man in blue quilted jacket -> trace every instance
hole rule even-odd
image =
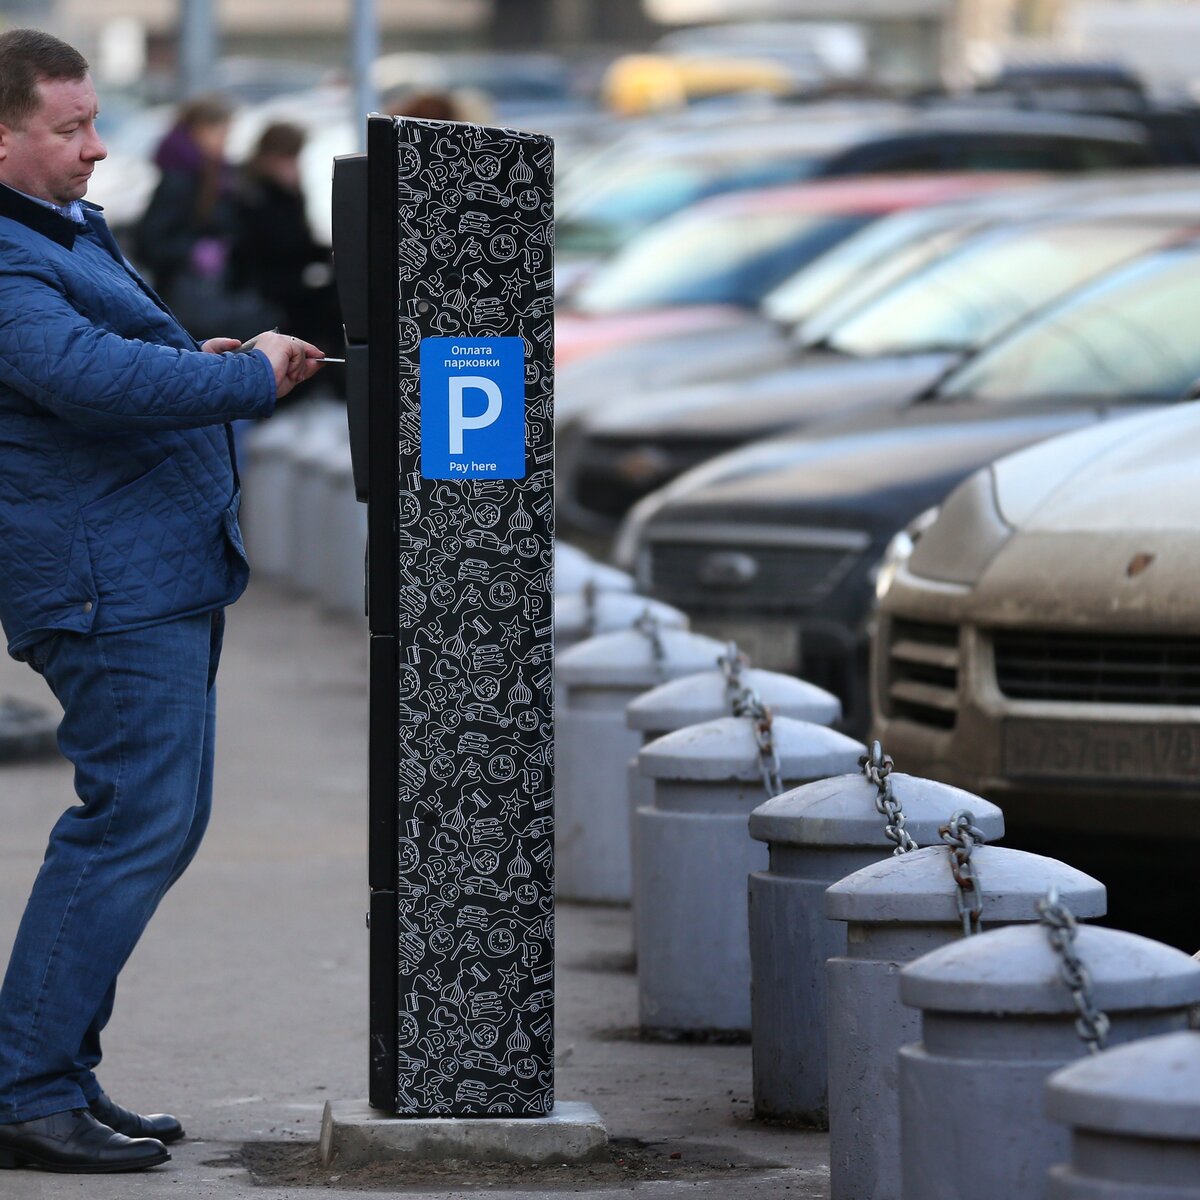
[[[209,815],[213,767],[215,679],[225,610],[245,589],[248,571],[238,525],[239,488],[228,421],[270,415],[277,399],[318,370],[318,348],[280,334],[263,334],[249,353],[227,338],[196,344],[123,256],[97,208],[82,200],[94,165],[106,155],[95,128],[97,100],[85,60],[69,45],[36,30],[0,34],[0,616],[10,653],[42,674],[64,708],[58,743],[74,767],[78,800],[57,821],[18,932],[0,994],[0,1169],[29,1165],[74,1173],[137,1170],[168,1160],[165,1144],[184,1134],[173,1116],[141,1116],[110,1101],[94,1075],[119,973],[159,903],[197,851]]]

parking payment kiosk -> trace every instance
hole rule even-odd
[[[370,1102],[398,1116],[547,1115],[553,1107],[553,379],[553,144],[545,136],[455,123],[371,117],[366,154],[336,160],[334,187],[334,251],[347,337],[348,411],[357,490],[369,506],[367,597],[370,633]]]

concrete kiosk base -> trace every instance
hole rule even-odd
[[[539,1164],[588,1162],[602,1157],[608,1142],[608,1133],[596,1109],[584,1102],[557,1102],[548,1118],[493,1117],[481,1118],[395,1118],[370,1107],[366,1101],[327,1101],[324,1111],[320,1141],[321,1164],[350,1168],[391,1161],[419,1161],[432,1162],[451,1160]]]

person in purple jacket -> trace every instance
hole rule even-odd
[[[58,744],[75,769],[77,800],[57,820],[18,931],[0,993],[0,1168],[31,1166],[72,1173],[138,1170],[169,1160],[166,1144],[184,1135],[174,1116],[139,1116],[108,1099],[96,1077],[102,1032],[112,1011],[117,977],[164,894],[193,859],[211,806],[216,675],[226,607],[245,590],[248,570],[238,525],[239,488],[229,421],[269,415],[278,399],[320,369],[321,350],[283,334],[265,333],[247,353],[231,338],[196,343],[122,255],[98,208],[83,200],[93,168],[106,154],[95,127],[98,104],[86,61],[72,47],[38,30],[10,30],[0,36],[0,613],[9,653],[42,674],[64,709]]]

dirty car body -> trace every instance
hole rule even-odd
[[[933,775],[993,798],[1025,828],[1200,838],[1200,597],[1200,494],[1195,485],[1200,442],[1200,406],[1191,404],[1061,438],[1004,459],[972,476],[953,493],[906,561],[898,562],[882,601],[872,671],[875,732],[909,771]]]

